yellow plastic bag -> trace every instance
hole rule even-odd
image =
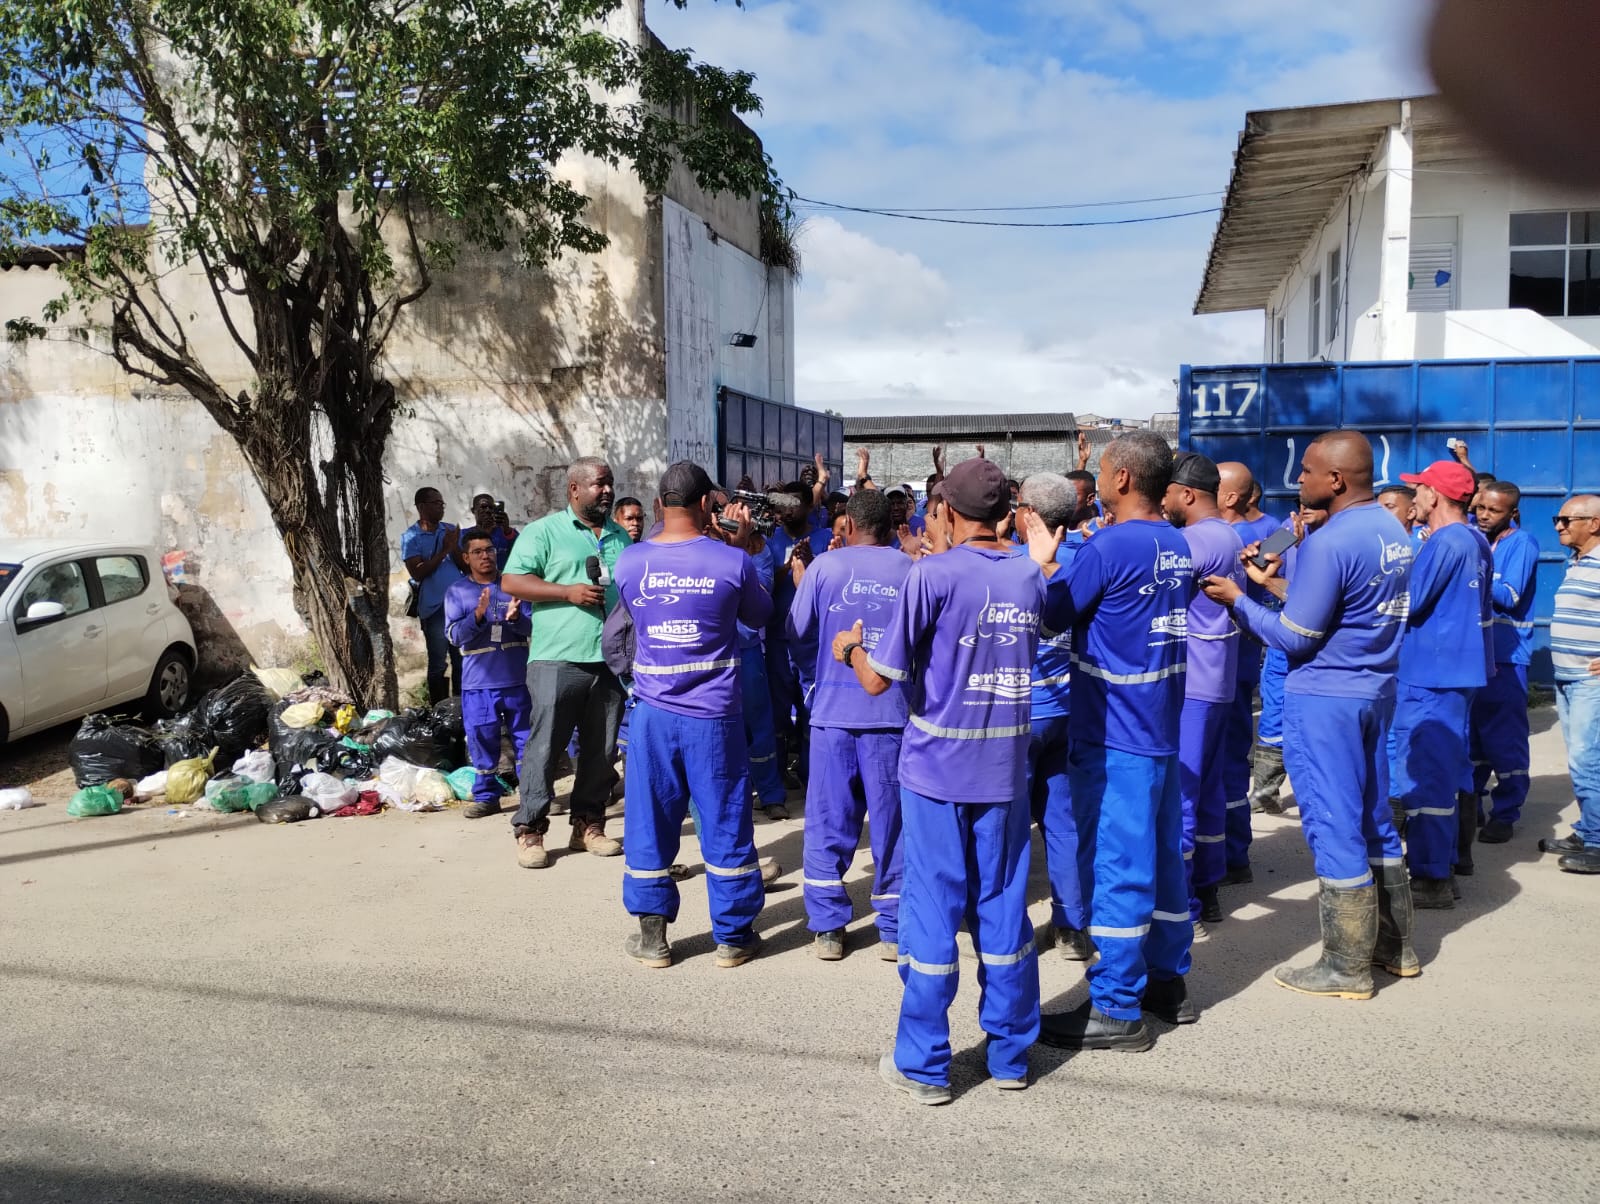
[[[251,665],[251,672],[277,700],[301,688],[304,684],[299,674],[289,668],[264,668]]]
[[[339,708],[335,716],[334,726],[339,733],[345,734],[356,728],[359,716],[354,706],[346,705]]]
[[[170,767],[167,778],[166,797],[168,802],[175,805],[191,804],[203,796],[206,784],[212,774],[218,749],[214,747],[206,757],[183,760]]]
[[[286,728],[305,729],[321,722],[324,711],[323,705],[314,701],[306,701],[286,708],[279,714],[279,720]]]

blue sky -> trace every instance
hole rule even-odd
[[[880,207],[1028,205],[1223,192],[1243,117],[1249,109],[1365,99],[1430,91],[1415,50],[1421,0],[800,0],[694,1],[682,12],[663,0],[647,0],[647,18],[661,38],[713,62],[755,71],[766,112],[753,122],[788,185],[807,198]],[[954,227],[808,209],[802,244],[806,273],[797,295],[797,383],[800,403],[859,413],[1056,409],[1136,418],[1173,407],[1171,383],[1180,364],[1245,361],[1259,357],[1260,314],[1195,319],[1190,313],[1216,217],[1209,215],[1108,230],[1006,230]],[[1201,198],[1139,206],[1013,215],[1049,221],[1160,214],[1208,206]]]

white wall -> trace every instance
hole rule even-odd
[[[1412,342],[1390,358],[1465,358],[1554,355],[1591,355],[1600,352],[1600,318],[1551,319],[1523,310],[1509,310],[1509,214],[1523,211],[1600,208],[1600,192],[1565,190],[1513,176],[1497,164],[1485,161],[1420,167],[1413,173],[1413,224],[1428,218],[1453,217],[1458,220],[1457,309],[1447,314],[1409,314],[1402,326],[1413,331]],[[1367,186],[1341,201],[1305,248],[1295,266],[1273,293],[1266,314],[1263,345],[1264,359],[1274,358],[1274,318],[1286,316],[1286,358],[1290,363],[1315,358],[1361,360],[1378,356],[1376,302],[1386,176],[1379,170]],[[1327,251],[1345,244],[1348,222],[1353,231],[1348,288],[1348,335],[1331,344],[1324,339],[1315,355],[1308,355],[1309,280],[1313,271],[1323,271],[1325,309]]]
[[[791,327],[793,283],[788,271],[768,268],[761,261],[714,234],[704,219],[667,197],[662,202],[665,250],[665,341],[669,460],[692,459],[716,473],[716,394],[724,386],[767,399],[793,404],[794,366]],[[756,334],[755,347],[734,348],[729,341],[738,332]]]

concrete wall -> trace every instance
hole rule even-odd
[[[1419,166],[1413,174],[1412,226],[1431,218],[1455,218],[1458,224],[1457,309],[1446,314],[1410,314],[1401,324],[1412,336],[1391,358],[1463,358],[1595,354],[1600,351],[1600,318],[1552,319],[1524,310],[1509,310],[1509,214],[1523,211],[1600,208],[1600,192],[1563,189],[1515,176],[1491,161],[1464,161],[1436,167]],[[1337,205],[1271,297],[1264,326],[1263,359],[1273,361],[1275,318],[1286,317],[1286,361],[1371,359],[1377,357],[1378,274],[1386,175],[1380,170]],[[1351,246],[1346,333],[1330,344],[1326,339],[1327,254],[1336,246]],[[1319,269],[1324,274],[1324,315],[1322,337],[1313,353],[1309,340],[1310,276]]]
[[[905,481],[914,485],[920,495],[930,474],[934,471],[932,457],[933,440],[878,441],[847,437],[844,450],[845,488],[853,483],[858,448],[866,447],[871,455],[870,472],[875,482],[883,489]],[[999,438],[985,443],[985,456],[1003,468],[1007,476],[1020,481],[1032,473],[1044,471],[1063,473],[1076,468],[1076,435],[1054,438],[1021,435],[1009,440]],[[977,454],[975,445],[969,442],[943,441],[947,467]]]

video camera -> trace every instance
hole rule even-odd
[[[728,492],[727,497],[729,503],[740,503],[749,509],[754,530],[765,539],[772,536],[780,522],[783,511],[803,504],[791,494],[779,493],[766,493],[736,489]],[[732,533],[738,531],[738,523],[722,517],[723,504],[714,506],[717,524],[725,531]]]

